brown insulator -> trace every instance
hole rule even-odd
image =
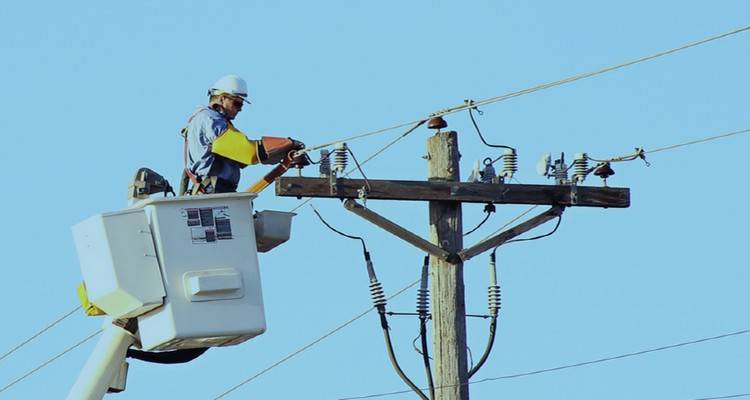
[[[428,128],[431,129],[436,129],[438,130],[444,128],[448,126],[446,122],[442,117],[438,116],[430,119],[429,118],[428,124]]]
[[[610,163],[606,162],[608,163],[599,164],[594,171],[594,175],[598,176],[601,178],[606,180],[609,177],[615,174],[615,171],[610,167]]]

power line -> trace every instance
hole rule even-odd
[[[547,89],[609,72],[658,58],[684,50],[750,30],[750,25],[748,25],[728,32],[712,36],[675,48],[639,58],[619,64],[610,66],[594,71],[573,76],[556,81],[539,85],[519,91],[474,102],[470,104],[466,104],[449,109],[439,115],[446,115],[461,111],[465,109],[489,104],[505,100],[541,90]]]
[[[750,397],[750,393],[745,393],[741,394],[727,395],[722,396],[712,397],[706,397],[694,399],[692,400],[715,400],[728,399],[744,397]]]
[[[85,343],[102,332],[102,329],[97,330],[99,331],[94,332],[85,338],[61,352],[25,374],[0,389],[0,393],[1,393],[27,378],[56,360],[71,351]]]
[[[48,325],[39,331],[6,352],[0,356],[0,361],[9,356],[33,340],[41,335],[45,332],[50,329],[76,312],[80,308],[77,306],[71,310]]]
[[[559,80],[541,84],[517,91],[477,101],[469,102],[434,113],[426,117],[380,129],[351,136],[327,143],[310,147],[301,152],[305,153],[328,147],[339,142],[350,141],[383,133],[396,129],[415,124],[435,116],[444,116],[456,113],[464,110],[494,103],[559,86],[599,75],[655,59],[737,34],[750,30],[750,25],[709,37],[674,48],[618,64],[606,67],[593,71],[572,76]]]
[[[642,148],[636,148],[635,152],[621,156],[614,157],[607,159],[597,159],[586,156],[590,160],[598,162],[613,162],[632,161],[639,158],[643,158],[646,154],[650,154],[659,152],[668,151],[683,147],[707,142],[725,138],[750,132],[750,128],[745,128],[711,136],[661,147],[651,150],[646,150]]]
[[[683,342],[613,356],[549,368],[495,377],[486,378],[465,383],[469,385],[491,381],[510,379],[553,372],[612,361],[646,354],[656,352],[692,345],[750,333],[750,329],[748,329]],[[354,400],[384,397],[411,392],[406,390],[387,392],[361,396],[339,398],[336,400]],[[731,397],[720,397],[697,399],[702,400],[731,398]],[[448,388],[460,385],[445,385],[440,388]],[[732,395],[736,397],[748,396],[750,394]]]
[[[745,128],[747,129],[743,129],[721,134],[704,138],[686,142],[663,147],[652,150],[646,150],[645,153],[649,154],[658,152],[671,150],[677,148],[711,141],[736,135],[750,132],[750,128]]]
[[[306,345],[293,352],[236,385],[227,390],[213,399],[216,400],[223,398],[227,395],[271,370],[299,354],[303,352],[339,331],[371,312],[376,308],[371,307],[318,338]],[[420,280],[416,280],[393,294],[386,299],[390,300],[393,299],[420,282]]]

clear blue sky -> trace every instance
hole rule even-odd
[[[636,1],[620,2],[424,1],[404,2],[138,2],[10,2],[0,12],[0,76],[5,139],[3,264],[0,285],[3,315],[0,352],[10,348],[76,305],[75,289],[81,278],[69,227],[91,215],[125,208],[127,184],[138,167],[149,166],[176,182],[181,169],[182,145],[178,132],[195,106],[205,102],[206,88],[221,75],[237,72],[248,80],[253,105],[242,111],[235,124],[250,135],[294,136],[312,145],[414,119],[470,98],[481,99],[614,64],[748,25],[748,1]],[[747,309],[750,300],[747,243],[747,152],[750,134],[649,156],[650,169],[639,162],[616,166],[610,185],[632,187],[632,206],[627,209],[568,209],[557,234],[543,240],[509,245],[499,251],[503,305],[495,351],[477,379],[557,366],[750,328]],[[489,139],[519,148],[520,182],[546,183],[533,169],[542,152],[587,152],[595,157],[608,157],[750,127],[747,106],[750,33],[744,33],[651,62],[485,107],[479,122]],[[191,364],[168,366],[131,362],[128,390],[116,399],[178,398],[210,399],[369,307],[366,275],[357,244],[328,232],[306,205],[295,219],[292,241],[260,258],[268,332],[239,346],[212,350]],[[648,355],[552,373],[471,385],[472,398],[687,399],[749,392],[750,334]],[[377,318],[373,313],[232,393],[227,399],[313,398],[330,399],[404,389],[387,361]],[[313,201],[334,226],[366,238],[384,287],[390,294],[418,278],[422,254],[345,211],[334,199]],[[102,320],[77,314],[0,363],[0,387],[99,328]],[[1,399],[63,398],[96,342],[92,340],[2,394]],[[424,142],[431,133],[422,128],[365,166],[369,178],[425,179]],[[393,318],[392,333],[403,368],[419,383],[425,383],[419,357],[410,346],[419,329],[415,318]],[[497,154],[481,144],[464,112],[446,118],[451,128],[458,131],[464,179],[474,160]],[[427,236],[427,205],[370,201],[371,208]],[[473,313],[486,312],[486,256],[466,263],[467,310]],[[467,244],[489,234],[526,207],[499,206],[497,213]],[[401,133],[395,132],[349,143],[362,159]],[[300,201],[276,196],[268,189],[255,204],[257,209],[290,210]],[[470,348],[477,358],[487,337],[486,321],[471,321],[468,326]],[[416,295],[413,289],[390,303],[391,311],[413,311]],[[482,205],[465,205],[464,218],[466,230],[482,219]],[[248,186],[265,172],[264,166],[245,169],[241,186]]]

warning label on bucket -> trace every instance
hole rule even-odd
[[[186,225],[190,232],[191,241],[195,244],[214,243],[220,240],[227,240],[232,239],[231,221],[228,206],[219,206],[217,207],[183,208],[181,211],[182,218],[186,221]]]

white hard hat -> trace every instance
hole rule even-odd
[[[246,100],[247,94],[247,85],[244,79],[237,75],[229,75],[223,76],[212,85],[208,92],[209,96],[223,94],[229,94],[235,96],[241,97],[245,102],[250,103]]]

